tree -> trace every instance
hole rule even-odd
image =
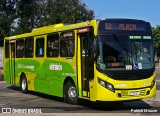
[[[152,28],[153,35],[154,43],[154,47],[157,53],[157,57],[158,55],[160,58],[160,26],[157,25],[157,27]]]
[[[35,12],[36,8],[37,8],[35,3],[37,2],[34,0],[19,0],[17,1],[16,2],[16,12],[17,18],[16,16],[17,20],[17,26],[14,31],[14,34],[17,34],[29,32],[34,28],[35,28],[34,23],[35,22],[34,17],[36,16]]]
[[[58,23],[75,23],[92,19],[94,18],[94,11],[88,9],[85,3],[83,3],[79,0],[0,0],[0,38],[4,38],[4,37],[18,34],[30,32],[35,28]]]
[[[10,31],[12,28],[12,22],[14,21],[15,17],[14,12],[15,14],[14,4],[14,0],[10,0],[4,1],[6,0],[0,0],[0,46],[4,45],[3,44],[3,38],[10,35]]]
[[[53,24],[60,23],[75,23],[92,19],[94,18],[94,13],[92,10],[88,10],[86,4],[84,3],[82,3],[78,0],[21,0],[17,5],[18,22],[18,26],[16,29],[15,34],[22,33],[30,32],[31,30],[35,28]]]
[[[81,2],[78,0],[48,0],[47,7],[46,6],[46,11],[47,13],[45,18],[48,20],[46,20],[47,24],[64,23],[75,23],[83,21],[90,20],[94,18],[94,11],[92,10],[87,9],[87,8],[86,4]]]

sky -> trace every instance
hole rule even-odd
[[[150,22],[152,27],[156,27],[158,24],[160,27],[160,0],[80,0],[83,2],[87,4],[88,9],[94,10],[95,15],[95,19],[99,19],[114,18],[122,18],[139,19],[144,20]]]

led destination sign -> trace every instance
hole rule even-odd
[[[111,30],[116,31],[151,31],[149,27],[150,27],[149,23],[147,23],[141,22],[143,23],[138,22],[134,21],[136,22],[131,21],[133,22],[121,21],[101,21],[99,24],[99,28],[98,26],[99,31],[113,31]]]
[[[139,24],[135,24],[131,23],[133,24],[118,23],[105,23],[105,30],[120,30],[133,31],[144,31],[146,27],[145,25]]]
[[[105,29],[108,30],[137,30],[137,25],[135,24],[125,24],[119,23],[121,24],[115,23],[105,23]]]

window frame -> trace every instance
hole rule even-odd
[[[5,44],[5,47],[4,50],[5,50],[5,58],[9,58],[10,57],[10,53],[9,53],[9,44],[11,44],[9,43],[9,40],[5,40],[5,43],[4,44]],[[6,47],[6,43],[7,43],[7,47]],[[8,42],[8,43],[7,42]],[[7,53],[6,53],[7,52]]]
[[[25,50],[25,42],[24,38],[20,38],[16,40],[16,58],[24,58]],[[18,51],[17,47],[19,43],[20,43],[20,46],[18,47],[23,47],[23,48]],[[22,44],[21,42],[18,41],[21,41],[22,39],[23,41],[23,46],[21,46]],[[21,56],[21,54],[22,54],[22,55]]]
[[[25,58],[33,58],[34,57],[34,38],[33,37],[27,37],[25,38],[25,53],[24,56]],[[27,48],[26,48],[26,45],[29,45],[28,47],[30,48],[32,43],[32,53],[31,52],[32,56],[31,55],[29,56],[29,55],[27,56],[26,53],[30,52],[31,50],[29,51],[29,50],[26,50]],[[32,40],[32,42],[30,42],[30,44],[27,44],[27,40],[31,39],[30,41]],[[30,56],[31,56],[31,57]]]
[[[37,39],[36,37],[35,50],[35,56],[41,58],[43,58],[45,55],[45,37],[38,37]],[[43,48],[42,55],[37,55],[37,40],[43,40]],[[40,51],[39,52],[40,54]]]
[[[60,37],[59,33],[51,33],[47,35],[46,42],[46,57],[50,58],[53,57],[58,57],[59,55],[59,53],[60,49],[59,51],[60,45]],[[54,42],[57,40],[58,40],[58,44],[57,45],[59,46],[55,46],[59,49],[53,49],[55,48],[51,49],[54,51],[55,50],[58,50],[56,52],[58,53],[55,55],[49,56],[48,52],[50,52],[48,45],[48,41],[49,39],[53,39],[55,41],[51,41]],[[51,37],[53,38],[49,38],[49,36],[56,36],[59,38],[54,37],[56,38]],[[52,45],[52,47],[54,47],[54,43]],[[52,53],[53,53],[54,52],[52,52]]]
[[[60,51],[59,49],[60,53],[60,57],[74,57],[75,53],[75,34],[74,30],[69,30],[71,31],[65,31],[60,33],[60,43],[59,41],[60,47]],[[73,47],[72,51],[73,49],[73,54],[70,55],[66,54],[62,54],[62,47],[61,46],[63,45],[61,45],[63,41],[68,41],[66,40],[70,40],[74,41],[73,42]],[[62,39],[62,35],[65,34],[66,34],[66,37],[63,37]],[[69,36],[70,33],[72,33],[72,36]],[[67,38],[69,37],[73,37],[72,38],[72,39],[71,38],[69,39]],[[67,44],[69,43],[67,42],[66,42]],[[66,48],[68,49],[67,46]],[[67,32],[68,34],[67,36]],[[64,47],[63,46],[63,48],[64,48]]]

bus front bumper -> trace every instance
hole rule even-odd
[[[97,94],[96,98],[97,96],[96,100],[99,101],[120,101],[135,100],[141,99],[154,97],[156,94],[156,81],[154,85],[152,88],[150,87],[135,89],[119,89],[117,90],[116,88],[114,92],[107,89],[99,84],[97,88]]]

